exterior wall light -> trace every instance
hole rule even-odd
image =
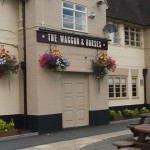
[[[96,15],[95,12],[90,12],[89,10],[88,15],[88,17],[91,18],[95,18]]]
[[[97,5],[102,5],[106,2],[104,0],[97,0]]]

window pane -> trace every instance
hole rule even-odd
[[[126,93],[122,93],[122,97],[126,97]]]
[[[83,11],[85,11],[85,7],[80,5],[76,5],[76,10]]]
[[[120,98],[127,97],[127,78],[125,77],[112,77],[114,78],[109,78],[108,83],[109,81],[109,97],[114,98],[112,97],[116,98]]]
[[[136,42],[136,46],[139,46],[140,48],[140,45],[141,47],[140,42]]]
[[[63,21],[65,22],[69,22],[73,23],[73,17],[69,16],[63,15]]]
[[[134,92],[133,90],[132,95],[133,96],[137,96],[136,91]]]
[[[122,85],[126,85],[126,80],[127,79],[123,78],[121,80]]]
[[[129,40],[129,36],[125,36],[125,40]]]
[[[122,92],[125,93],[126,91],[126,86],[122,87]]]
[[[109,78],[108,83],[109,81],[109,97],[114,97],[114,82],[113,78]]]
[[[74,4],[69,2],[63,2],[63,27],[76,30],[85,31],[86,31],[87,25],[86,20],[87,16],[85,11],[86,9],[87,8],[81,5]]]
[[[82,25],[86,25],[86,23],[85,19],[80,18],[76,17],[75,19],[75,23],[78,24]]]
[[[125,44],[128,45],[129,45],[129,41],[125,41]]]
[[[71,10],[63,9],[63,14],[69,16],[73,16],[73,11]]]
[[[63,2],[63,6],[69,8],[73,8],[73,3],[67,2]]]
[[[86,20],[85,19],[85,14],[80,12],[75,12],[75,17],[82,19]]]
[[[116,78],[115,81],[115,85],[116,97],[120,97],[120,78]]]
[[[120,88],[117,88],[116,86],[116,92],[119,92],[120,94]]]
[[[135,85],[136,83],[136,79],[134,78],[132,78],[132,84]]]
[[[109,80],[109,85],[113,85],[113,83],[114,83],[112,78],[109,78],[108,82]]]
[[[73,23],[64,22],[63,25],[63,27],[73,29],[74,27],[73,28]]]
[[[86,29],[87,28],[83,25],[76,24],[75,27],[76,31],[77,30],[85,31]]]
[[[120,93],[116,93],[116,97],[120,97]]]
[[[127,32],[125,32],[125,37],[128,38],[129,38],[129,33]]]
[[[140,35],[141,37],[140,32],[140,30],[133,27],[127,27],[126,25],[125,30],[125,44],[127,45],[136,46],[140,47],[141,45],[141,40]]]
[[[140,35],[138,34],[136,34],[136,40],[140,41]]]
[[[132,96],[137,96],[137,79],[136,78],[132,78]]]
[[[135,46],[135,42],[132,41],[131,44],[133,46]]]
[[[114,93],[109,93],[109,97],[114,97]]]
[[[113,88],[109,88],[109,92],[114,92],[114,89]]]
[[[134,33],[131,33],[130,36],[131,36],[131,40],[134,40],[135,36],[134,38]]]
[[[120,78],[116,78],[115,80],[115,84],[120,85]]]
[[[133,87],[132,90],[135,91],[136,91],[136,87]]]

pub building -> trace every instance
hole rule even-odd
[[[150,87],[144,83],[149,83],[149,76],[145,77],[149,67],[149,42],[148,42],[150,30],[148,26],[148,22],[143,22],[136,16],[129,16],[122,11],[124,4],[131,3],[125,7],[130,11],[128,6],[137,7],[134,4],[135,0],[130,1],[122,0],[117,0],[119,8],[117,8],[121,16],[115,13],[116,7],[114,0],[103,0],[101,4],[98,0],[47,0],[7,0],[0,7],[1,16],[6,14],[9,22],[5,18],[7,17],[1,17],[1,22],[0,27],[2,31],[0,35],[0,42],[9,52],[17,57],[21,65],[18,75],[11,74],[0,79],[0,94],[1,100],[0,119],[9,120],[13,118],[16,128],[21,128],[41,134],[48,133],[65,129],[87,126],[94,126],[106,124],[110,123],[109,114],[109,109],[134,108],[142,106],[149,102],[149,93],[145,89]],[[102,79],[98,80],[92,68],[92,60],[96,58],[103,51],[116,60],[117,67],[114,72],[109,72]],[[45,62],[54,56],[62,57],[55,63],[59,64],[64,62],[61,68],[55,69],[53,63],[49,66],[45,68]],[[141,13],[142,10],[133,14],[140,14],[145,15],[150,13]],[[143,1],[136,0],[139,4]],[[144,11],[148,10],[145,7]],[[130,35],[135,36],[131,38]]]
[[[79,2],[73,1],[60,1],[62,0],[43,1],[41,6],[41,1],[37,0],[33,2],[29,1],[26,2],[26,35],[27,39],[26,43],[27,63],[27,106],[27,116],[28,128],[33,131],[37,129],[40,134],[60,130],[67,128],[100,125],[109,123],[108,102],[108,88],[107,75],[100,83],[101,90],[97,81],[92,69],[91,60],[95,58],[103,50],[108,51],[108,39],[104,36],[103,28],[106,24],[106,9],[108,8],[106,4],[102,6],[97,5],[97,1],[87,1],[83,0]],[[62,55],[66,58],[70,65],[62,71],[58,71],[42,68],[38,62],[41,56],[45,53],[58,49]],[[31,20],[29,13],[31,12],[37,16],[35,20]],[[88,16],[88,12],[95,12],[96,16],[92,18]],[[34,12],[34,5],[38,6]],[[77,23],[71,21],[76,18]],[[44,18],[39,17],[43,14]],[[45,23],[41,26],[42,21]],[[44,8],[42,12],[40,11]]]

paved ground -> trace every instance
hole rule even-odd
[[[108,125],[104,125],[92,127],[86,127],[73,129],[69,129],[58,132],[46,134],[47,135],[41,135],[31,134],[19,136],[0,139],[0,150],[80,150],[116,150],[116,149],[112,144],[113,141],[117,140],[126,139],[131,140],[132,136],[131,132],[127,129],[127,125],[132,122],[137,122],[137,120],[127,120],[129,121],[115,122]]]
[[[105,134],[93,136],[87,137],[71,140],[64,141],[53,143],[41,145],[28,148],[22,149],[20,150],[117,150],[115,149],[117,148],[112,145],[112,141],[122,138],[120,139],[130,139],[132,136],[128,130],[123,130],[125,131],[116,132]],[[116,137],[117,135],[117,139]]]

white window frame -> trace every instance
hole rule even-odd
[[[87,32],[87,7],[79,4],[77,4],[70,2],[66,1],[62,1],[62,28],[64,29],[76,31],[83,32]],[[72,23],[73,23],[73,28],[70,28],[64,27],[64,20],[63,15],[64,17],[63,11],[64,9],[68,10],[73,11],[73,22],[69,22]],[[76,26],[75,19],[75,12],[83,13],[85,16],[84,20],[85,19],[84,25],[85,23],[85,30],[80,30],[76,29],[75,24]],[[73,4],[73,8],[64,7],[63,3],[64,5],[64,2],[67,2]],[[78,6],[78,5],[83,7],[86,9],[83,11],[78,10],[77,11],[76,6]],[[78,24],[82,26],[84,24]]]
[[[124,26],[124,33],[125,45],[127,46],[138,47],[142,47],[142,30],[138,28],[128,26]],[[128,36],[127,34],[128,32]]]
[[[110,84],[108,83],[109,88],[108,86],[109,90],[109,99],[127,99],[128,97],[128,77],[126,76],[110,76],[109,75],[108,82],[110,78],[111,79],[113,80],[113,87],[110,87]],[[116,79],[119,79],[120,81],[119,87],[120,91],[120,96],[116,96],[118,92],[115,90],[117,89],[116,86]],[[122,79],[125,79],[125,87],[123,88],[123,84],[122,83]],[[113,91],[114,92],[110,92],[110,88],[114,89],[113,90]],[[114,93],[114,95],[110,97],[110,94],[113,93]],[[126,93],[126,96],[123,96],[123,93],[125,93]],[[126,90],[123,92],[123,89]]]

